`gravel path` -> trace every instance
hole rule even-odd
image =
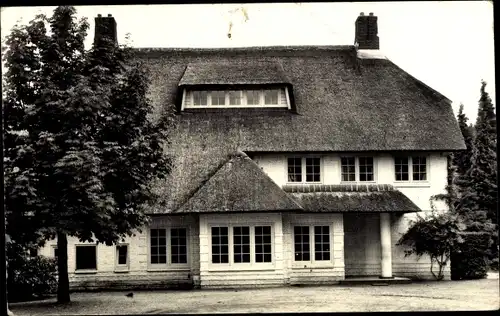
[[[499,288],[498,279],[485,279],[481,280],[425,282],[384,286],[358,285],[352,286],[287,287],[245,290],[203,290],[181,291],[135,291],[133,298],[126,297],[127,292],[75,293],[71,295],[72,302],[64,306],[55,305],[55,298],[40,301],[10,304],[11,311],[18,315],[118,314],[191,313],[197,314],[206,313],[249,313],[272,312],[364,312],[387,311],[446,311],[469,310],[499,310]]]

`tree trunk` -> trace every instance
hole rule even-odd
[[[67,243],[67,236],[62,233],[58,233],[57,236],[58,260],[58,279],[57,302],[60,303],[65,303],[70,302],[69,284],[68,269]]]

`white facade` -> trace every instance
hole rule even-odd
[[[403,249],[395,244],[416,214],[388,214],[387,221],[383,222],[380,214],[344,213],[303,214],[273,213],[225,213],[219,214],[199,214],[152,217],[151,224],[135,236],[126,238],[121,244],[128,245],[126,264],[119,265],[116,246],[106,246],[101,244],[97,245],[97,269],[87,270],[76,269],[76,246],[85,244],[72,237],[68,238],[68,267],[72,288],[116,287],[120,288],[177,286],[181,284],[191,284],[205,288],[222,287],[233,287],[272,286],[301,283],[333,283],[350,276],[387,274],[417,278],[431,278],[429,258],[405,257]],[[444,192],[447,179],[446,155],[437,153],[417,153],[427,157],[427,181],[399,182],[395,179],[394,158],[389,154],[362,154],[374,157],[374,181],[368,183],[390,184],[400,190],[425,212],[431,210],[430,196]],[[294,260],[294,226],[310,227],[311,235],[317,225],[328,228],[329,235],[328,246],[329,260],[314,261],[313,251],[310,260],[298,261]],[[171,227],[186,229],[187,245],[187,261],[177,265],[169,258],[165,263],[155,264],[151,261],[151,229],[166,229],[167,258],[173,249],[168,240]],[[287,169],[287,154],[267,154],[254,156],[254,160],[273,181],[280,186],[288,184]],[[305,155],[311,157],[320,157],[320,183],[325,184],[341,184],[341,157],[350,154]],[[232,229],[241,226],[250,226],[250,255],[252,259],[249,263],[234,263],[232,250],[235,242]],[[212,263],[212,244],[211,227],[229,227],[228,253],[229,259],[227,263]],[[255,233],[253,229],[257,226],[271,226],[271,262],[255,262]],[[39,253],[50,257],[54,256],[55,241],[49,241]],[[445,210],[444,204],[436,203],[436,209]],[[390,248],[383,247],[382,239],[390,243]],[[384,228],[390,222],[390,232]],[[449,268],[444,273],[449,279]],[[310,235],[312,248],[314,243]]]

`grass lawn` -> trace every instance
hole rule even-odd
[[[499,279],[483,279],[481,280],[453,281],[437,281],[416,282],[409,284],[396,284],[385,286],[362,285],[350,286],[337,285],[310,287],[289,287],[241,290],[203,290],[181,291],[137,291],[132,298],[126,297],[126,292],[71,293],[72,302],[66,305],[57,305],[54,298],[38,301],[9,304],[14,315],[26,315],[61,314],[65,315],[78,314],[82,315],[103,314],[194,313],[194,314],[227,312],[240,313],[279,312],[364,312],[387,311],[446,311],[469,310],[499,310]]]

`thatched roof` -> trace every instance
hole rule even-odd
[[[234,62],[221,62],[189,63],[179,83],[179,86],[221,85],[239,85],[286,84],[290,83],[285,74],[283,68],[279,62],[256,62],[251,64]]]
[[[175,213],[245,212],[278,211],[293,211],[302,210],[302,207],[289,196],[270,178],[262,171],[260,167],[245,154],[240,152],[235,154],[223,164],[207,182],[201,185],[194,193]]]
[[[203,79],[213,77],[208,65],[230,64],[247,69],[267,63],[282,67],[284,75],[293,87],[296,111],[263,109],[228,109],[190,110],[179,113],[175,118],[175,126],[170,135],[171,144],[167,150],[173,157],[174,168],[166,182],[158,184],[157,189],[165,199],[167,207],[153,212],[172,212],[185,202],[197,188],[213,174],[232,152],[239,148],[245,152],[308,152],[407,151],[448,151],[465,149],[464,142],[452,110],[450,100],[416,79],[388,60],[377,58],[358,58],[354,46],[341,46],[307,47],[270,47],[203,49],[136,49],[136,56],[150,72],[150,96],[159,114],[164,109],[176,109],[175,104],[182,91],[181,79],[187,82],[204,82],[193,73],[194,65],[188,72],[188,65],[205,64]],[[224,72],[225,67],[214,67],[214,73]]]
[[[405,212],[417,212],[421,211],[411,200],[402,193],[389,185],[308,185],[304,186],[287,186],[283,188],[303,207],[306,212]]]

